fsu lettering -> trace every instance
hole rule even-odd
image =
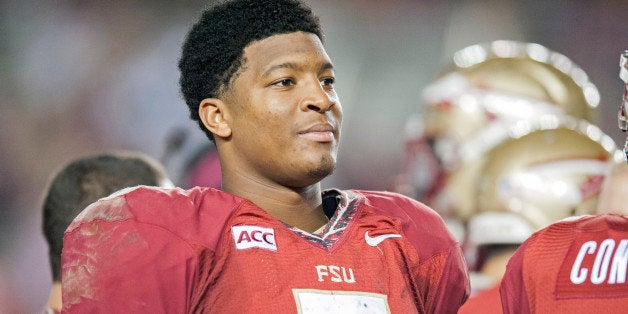
[[[333,282],[337,282],[338,283],[342,282],[349,283],[356,283],[354,273],[352,269],[333,265],[318,265],[315,266],[317,273],[319,282],[322,282],[328,279]]]
[[[605,282],[609,284],[622,284],[626,282],[626,273],[628,262],[628,239],[623,239],[617,244],[614,239],[606,239],[599,243],[595,241],[588,241],[582,244],[571,269],[570,275],[570,279],[573,284],[581,284],[588,280],[593,284],[598,285]],[[583,266],[585,259],[594,258],[593,265],[590,267]]]

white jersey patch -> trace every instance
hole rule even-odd
[[[238,226],[232,226],[231,228],[236,248],[240,250],[244,250],[254,248],[259,248],[273,251],[277,251],[277,246],[275,240],[274,229],[257,226],[243,225]]]
[[[382,294],[354,291],[340,291],[324,290],[302,289],[293,289],[293,292],[297,306],[297,313],[302,314],[334,313],[353,314],[384,314],[391,313],[388,304],[387,296]]]

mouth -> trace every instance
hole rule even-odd
[[[335,139],[334,134],[336,133],[336,129],[329,123],[319,123],[321,124],[316,124],[310,127],[305,130],[298,133],[301,137],[318,142],[322,143],[331,142]]]

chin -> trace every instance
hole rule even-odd
[[[309,177],[318,181],[322,180],[328,176],[332,174],[335,169],[335,159],[328,156],[326,157],[322,157],[320,161],[316,167],[312,168],[307,172]]]
[[[334,167],[328,168],[321,168],[323,167],[319,168],[313,169],[308,172],[308,176],[313,179],[317,179],[315,180],[320,181],[322,180],[333,173],[334,169]]]

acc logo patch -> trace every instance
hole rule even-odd
[[[239,250],[244,250],[254,248],[259,248],[273,251],[277,251],[277,247],[275,239],[274,229],[257,226],[243,225],[238,226],[232,226],[231,229],[236,248]]]

